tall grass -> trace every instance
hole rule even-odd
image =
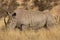
[[[0,29],[0,40],[60,40],[60,25],[54,25],[56,26],[52,26],[47,29],[43,28],[42,28],[38,30],[25,30],[21,31],[17,29],[16,30],[10,29],[9,30],[3,29],[5,30]]]

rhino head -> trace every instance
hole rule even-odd
[[[14,13],[6,12],[8,17],[7,23],[5,19],[5,26],[10,28],[14,28],[16,25],[16,13]]]

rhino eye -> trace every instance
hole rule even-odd
[[[12,16],[16,16],[16,13],[13,13]]]

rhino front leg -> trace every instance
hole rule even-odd
[[[21,31],[24,30],[28,29],[29,27],[29,25],[27,24],[16,24],[18,25],[14,28],[17,28],[21,30]]]
[[[24,30],[24,31],[28,29],[29,29],[29,24],[23,24],[22,26],[22,30]]]

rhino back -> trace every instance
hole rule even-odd
[[[33,11],[21,10],[17,10],[15,11],[17,16],[16,15],[17,20],[23,24],[27,24],[34,25],[36,24],[37,26],[37,23],[41,25],[42,27],[45,23],[47,18],[45,14],[41,12],[37,11]]]

